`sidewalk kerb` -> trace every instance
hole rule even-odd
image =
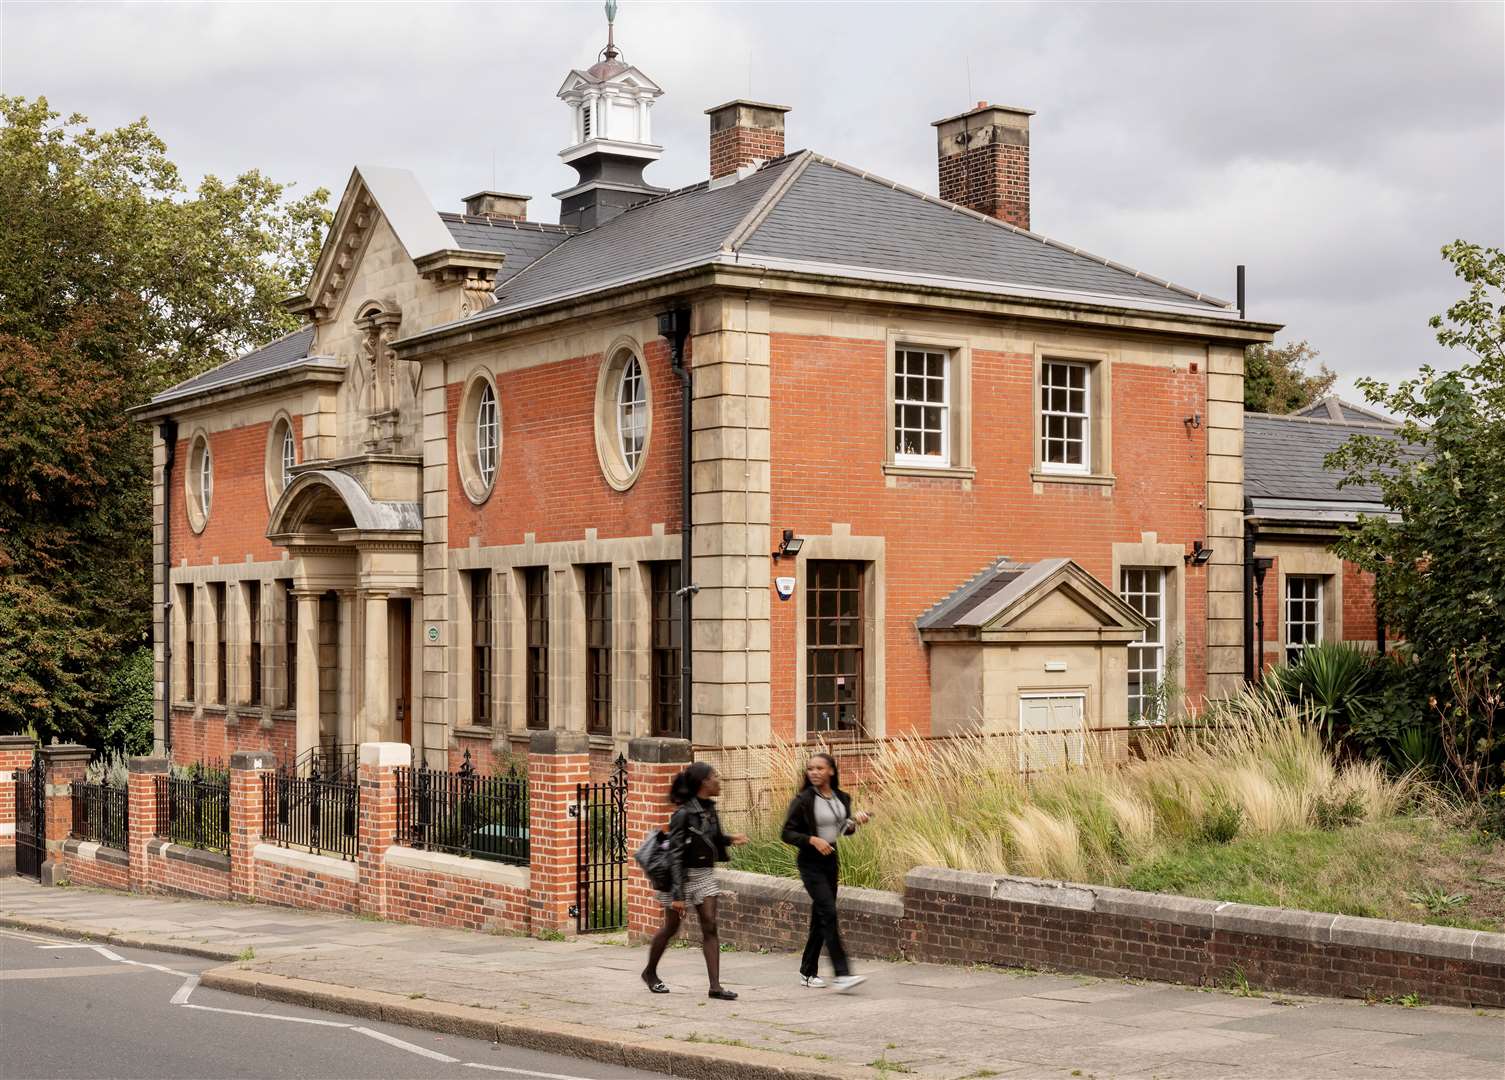
[[[100,932],[80,929],[70,925],[43,920],[0,915],[0,927],[43,933],[75,940],[117,945],[124,947],[146,949],[221,961],[238,959],[241,952],[203,944],[186,943],[174,938],[112,931]]]
[[[873,1080],[873,1069],[741,1046],[687,1042],[559,1021],[505,1019],[494,1010],[435,1001],[415,1000],[384,992],[338,986],[228,966],[201,973],[201,987],[348,1015],[627,1067],[662,1072],[695,1080]]]

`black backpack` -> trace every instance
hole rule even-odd
[[[672,876],[668,835],[662,830],[653,830],[646,835],[636,851],[635,859],[654,888],[665,893],[672,889]]]

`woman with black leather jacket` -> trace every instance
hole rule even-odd
[[[640,975],[652,993],[669,993],[669,988],[658,978],[657,965],[667,947],[679,929],[687,905],[695,908],[699,919],[703,952],[710,984],[708,997],[721,1000],[736,1000],[738,994],[722,987],[719,977],[720,944],[717,923],[717,898],[720,892],[715,876],[714,864],[728,860],[728,848],[748,842],[746,835],[728,835],[722,831],[714,800],[721,792],[721,777],[709,763],[696,762],[679,773],[671,783],[670,798],[677,806],[668,828],[671,889],[655,893],[665,912],[664,922],[651,941],[647,966]]]
[[[819,958],[823,947],[829,956],[835,972],[833,986],[839,992],[847,992],[866,980],[853,974],[841,939],[836,903],[839,875],[838,841],[869,821],[868,813],[853,813],[851,796],[839,788],[839,775],[834,757],[822,752],[812,756],[806,768],[804,785],[789,806],[782,834],[783,841],[797,848],[797,868],[812,905],[810,928],[801,963],[801,983],[809,989],[827,985],[819,974]]]

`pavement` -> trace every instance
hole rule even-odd
[[[723,957],[723,981],[743,996],[735,1003],[708,1001],[699,949],[670,950],[660,973],[674,993],[650,996],[637,980],[644,954],[618,937],[594,936],[559,942],[435,929],[267,906],[53,888],[13,878],[0,880],[0,925],[230,960],[201,974],[202,986],[420,1029],[599,1061],[613,1066],[715,1080],[888,1077],[904,1073],[936,1078],[1212,1078],[1497,1080],[1505,1074],[1505,1012],[1361,1002],[984,968],[869,962],[860,966],[869,983],[846,996],[799,987],[794,956],[733,951]]]
[[[200,985],[206,971],[222,962],[118,946],[84,945],[33,932],[0,929],[0,1028],[8,1037],[0,1072],[9,1080],[32,1077],[127,1080],[243,1080],[318,1077],[336,1079],[421,1076],[433,1080],[477,1080],[477,1070],[534,1080],[654,1080],[657,1074],[371,1020],[345,1021],[311,1009],[253,1000]]]

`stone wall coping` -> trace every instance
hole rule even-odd
[[[590,750],[590,742],[587,733],[558,730],[532,732],[529,739],[529,753],[544,755],[587,755]]]
[[[160,837],[147,840],[146,853],[165,859],[187,863],[207,869],[227,873],[231,870],[229,856],[221,853],[173,843]]]
[[[107,846],[95,841],[87,841],[76,838],[69,838],[64,842],[63,851],[82,859],[107,863],[122,866],[128,866],[128,854],[122,850]]]
[[[78,744],[55,744],[41,748],[43,756],[49,763],[60,762],[68,762],[80,760],[87,762],[94,756],[94,749]]]
[[[25,735],[2,735],[0,739],[0,751],[24,749],[34,749],[38,743],[34,737]]]
[[[717,870],[717,880],[727,891],[755,898],[762,903],[801,902],[807,898],[802,883],[794,879],[734,870]],[[899,919],[904,916],[904,899],[898,894],[886,891],[854,886],[842,886],[839,896],[839,905],[843,912]]]
[[[134,774],[164,774],[170,772],[171,764],[170,759],[163,757],[142,756],[128,758],[128,772]]]
[[[530,886],[530,869],[526,866],[508,864],[487,860],[463,857],[445,853],[425,851],[398,845],[386,849],[385,860],[388,865],[421,872],[442,874],[500,885],[526,892]]]
[[[358,764],[377,767],[411,767],[413,758],[411,745],[405,743],[395,742],[372,742],[360,744],[358,752]]]
[[[253,860],[285,866],[354,882],[358,880],[358,867],[355,862],[259,842],[253,849]]]
[[[627,757],[629,761],[653,764],[689,764],[693,759],[693,751],[691,743],[687,739],[656,737],[640,737],[629,740]]]
[[[235,771],[271,771],[276,769],[277,765],[276,757],[271,751],[261,750],[254,751],[238,751],[231,754],[230,761],[230,770]]]

